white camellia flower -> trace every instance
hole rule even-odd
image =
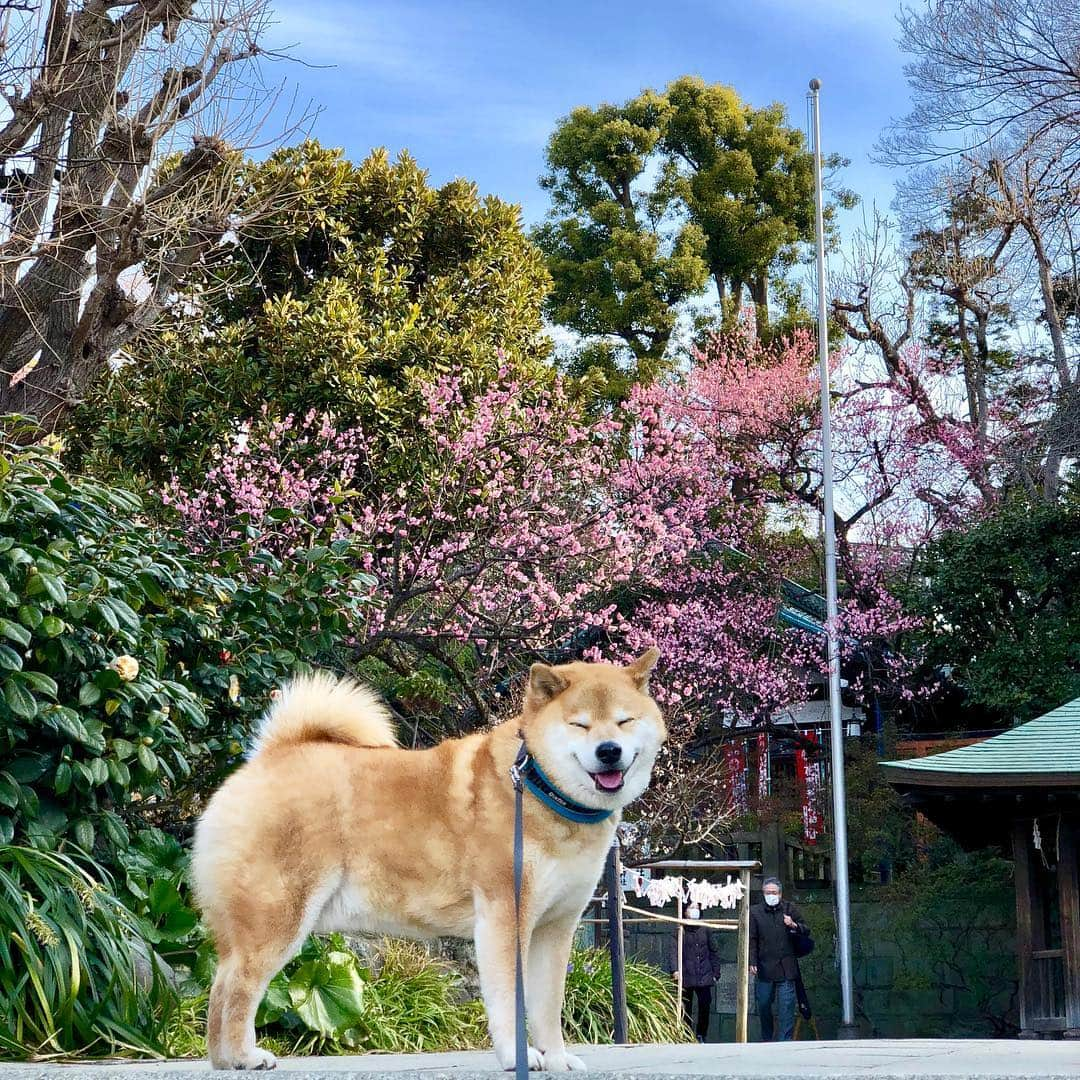
[[[125,681],[133,681],[139,674],[139,663],[134,657],[125,654],[117,657],[111,662],[109,666],[112,670],[116,671],[120,678]]]

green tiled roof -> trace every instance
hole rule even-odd
[[[880,763],[895,772],[890,778],[895,782],[901,779],[911,782],[932,783],[939,778],[945,784],[952,778],[968,777],[967,782],[999,783],[1022,779],[1031,784],[1041,778],[1049,784],[1070,782],[1072,778],[1080,777],[1080,697],[1040,717],[978,743],[920,758]]]
[[[810,616],[820,624],[826,620],[827,616],[826,600],[824,596],[804,587],[789,579],[783,578],[780,587],[783,599],[787,605]]]

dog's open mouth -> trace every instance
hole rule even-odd
[[[625,774],[623,770],[614,770],[612,771],[600,772],[591,774],[597,790],[609,793],[615,793],[622,789],[624,782],[624,776]]]

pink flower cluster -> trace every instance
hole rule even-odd
[[[348,531],[339,509],[353,494],[351,487],[365,446],[359,429],[337,430],[331,417],[311,412],[299,421],[291,416],[271,422],[265,416],[244,425],[230,447],[223,448],[199,487],[189,490],[175,476],[160,494],[162,502],[173,509],[183,522],[190,543],[196,551],[213,552],[225,549],[264,549],[279,557],[288,557],[318,538],[332,537]]]
[[[557,380],[546,386],[523,383],[504,370],[492,385],[474,392],[455,374],[439,378],[426,387],[426,410],[408,448],[411,468],[395,486],[373,483],[380,443],[358,428],[337,429],[329,417],[258,421],[218,458],[196,490],[173,481],[163,494],[200,550],[265,547],[286,560],[316,539],[349,534],[361,569],[373,583],[357,630],[358,644],[369,651],[391,643],[424,648],[466,642],[489,670],[511,655],[549,648],[584,627],[601,627],[616,652],[658,644],[664,657],[663,691],[668,704],[691,715],[758,717],[798,699],[808,664],[822,664],[821,642],[787,630],[778,623],[783,556],[771,533],[775,515],[804,505],[779,479],[813,452],[817,394],[813,341],[801,333],[785,344],[765,347],[743,329],[705,349],[686,378],[635,390],[616,414],[596,417]],[[863,640],[897,633],[905,627],[903,614],[883,584],[864,590],[846,614],[848,632]],[[750,556],[737,566],[726,557],[733,547]]]

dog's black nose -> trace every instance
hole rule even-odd
[[[622,750],[620,745],[612,741],[607,741],[598,745],[595,750],[595,754],[598,761],[605,765],[612,766],[616,765],[622,758]]]

